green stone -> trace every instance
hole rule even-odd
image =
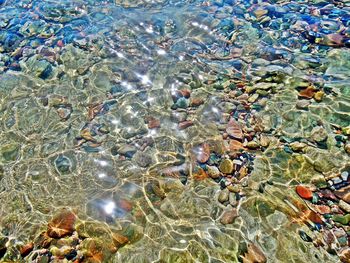
[[[350,214],[348,214],[343,216],[337,215],[335,215],[332,217],[333,221],[334,221],[343,225],[345,225],[349,224],[350,220]]]
[[[219,166],[219,170],[223,173],[228,174],[232,173],[234,168],[233,163],[230,159],[226,159],[222,160]]]

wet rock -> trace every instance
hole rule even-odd
[[[235,139],[239,140],[243,140],[243,134],[241,126],[238,122],[232,119],[231,119],[229,123],[228,122],[228,127],[226,129],[226,133],[227,131],[228,135]]]
[[[299,230],[299,234],[302,239],[306,242],[311,242],[313,241],[312,238],[303,231],[301,230]]]
[[[30,254],[30,253],[33,249],[34,247],[34,243],[32,242],[30,242],[24,245],[20,248],[20,253],[23,258]]]
[[[17,160],[19,157],[20,145],[16,144],[9,144],[5,145],[0,148],[0,152],[4,161],[8,162]]]
[[[348,214],[343,216],[339,215],[333,215],[332,220],[335,222],[339,223],[343,225],[348,225],[350,221],[350,214]]]
[[[341,199],[347,203],[350,204],[350,186],[347,186],[339,190],[334,191],[334,193],[337,197]]]
[[[159,128],[160,126],[160,120],[153,117],[149,117],[151,118],[148,118],[148,128],[151,129]]]
[[[339,207],[343,210],[348,213],[350,213],[350,204],[349,204],[346,202],[342,200],[340,200],[338,206],[339,204]]]
[[[345,144],[344,149],[346,153],[350,154],[350,143],[346,143],[348,144]]]
[[[211,178],[215,179],[219,178],[221,174],[219,170],[216,166],[207,166],[207,170],[208,174]]]
[[[196,158],[199,163],[206,163],[208,160],[210,156],[210,149],[209,144],[205,143],[199,147],[195,149],[194,154],[196,154]]]
[[[234,152],[239,151],[245,149],[244,145],[240,141],[234,140],[230,140],[229,147],[228,147],[230,151],[230,152]]]
[[[54,163],[57,170],[60,174],[65,174],[70,172],[71,170],[72,164],[69,158],[63,155],[59,155],[55,160]]]
[[[350,254],[350,248],[348,247],[344,247],[346,248],[342,248],[339,254],[340,259],[343,263],[347,263],[349,262]]]
[[[319,91],[314,94],[314,98],[317,102],[321,102],[323,98],[325,93],[323,91]]]
[[[52,218],[48,224],[48,226],[47,233],[49,237],[55,238],[59,238],[72,234],[74,230],[74,226],[76,218],[75,214],[72,212],[68,210],[63,210]]]
[[[260,147],[258,143],[255,141],[250,141],[247,143],[247,147],[250,149],[256,149]]]
[[[310,200],[311,200],[313,196],[313,192],[308,188],[304,186],[300,185],[299,184],[296,188],[296,191],[299,196],[305,199]]]
[[[225,225],[230,224],[232,224],[237,217],[238,217],[238,213],[236,209],[234,208],[229,210],[224,211],[220,219],[220,222]]]
[[[178,124],[180,125],[178,125],[180,130],[181,130],[185,129],[193,125],[193,122],[189,120],[185,120],[187,121],[183,121]]]
[[[292,150],[295,151],[300,151],[304,149],[307,145],[307,144],[300,142],[294,142],[290,144],[289,144]]]
[[[325,141],[328,137],[328,135],[327,131],[323,128],[318,126],[318,127],[313,128],[313,130],[311,132],[311,139],[314,141],[319,143]]]
[[[309,100],[299,100],[298,102],[297,100],[296,107],[298,109],[300,109],[307,110],[311,103]]]
[[[305,89],[301,90],[299,93],[299,97],[307,99],[312,99],[317,90],[312,86],[310,86]]]
[[[227,174],[231,174],[233,172],[234,168],[233,162],[229,159],[225,159],[223,160],[222,160],[219,166],[219,169],[222,173]]]
[[[133,157],[133,159],[139,166],[144,168],[147,167],[152,164],[153,160],[151,156],[147,153],[137,151]]]
[[[120,154],[129,158],[132,158],[135,153],[137,152],[137,148],[133,145],[127,144],[126,145],[122,145],[118,150],[117,152]]]
[[[184,109],[188,107],[190,103],[189,104],[189,100],[185,98],[179,98],[175,104],[177,107],[178,108],[182,108]]]
[[[248,250],[246,254],[245,252],[243,259],[243,263],[253,263],[251,262],[258,263],[266,263],[267,261],[266,257],[259,247],[252,243],[251,242],[248,246]]]
[[[204,100],[200,98],[191,98],[190,102],[190,106],[195,107],[197,107],[203,104],[204,102]]]
[[[218,201],[221,203],[227,202],[229,199],[229,191],[226,189],[222,189],[224,190],[221,190],[218,197]]]

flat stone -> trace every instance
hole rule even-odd
[[[225,225],[228,224],[232,224],[234,222],[235,218],[239,217],[238,216],[238,213],[236,209],[234,208],[223,212],[222,216],[221,217],[220,222]]]
[[[219,169],[222,173],[227,174],[231,174],[233,172],[234,168],[233,162],[229,159],[225,159],[223,160],[222,160],[219,166]]]

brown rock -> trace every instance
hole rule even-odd
[[[231,119],[228,124],[226,131],[229,135],[230,136],[235,139],[242,141],[244,136],[243,135],[242,129],[240,124],[236,121],[232,119]]]
[[[266,256],[264,254],[259,247],[252,243],[248,245],[248,250],[245,254],[243,258],[243,263],[263,263],[267,262]]]
[[[129,242],[128,238],[118,233],[114,233],[112,234],[114,245],[118,248],[119,248],[125,245]]]
[[[244,147],[242,143],[236,140],[230,140],[229,146],[229,150],[232,152],[241,151],[239,150],[244,150],[245,147]]]
[[[187,89],[180,90],[181,93],[183,97],[188,98],[191,96],[191,91],[188,89]]]
[[[350,185],[345,187],[340,190],[338,190],[334,191],[334,193],[337,197],[341,199],[347,203],[350,204]]]
[[[222,216],[221,217],[220,222],[225,225],[228,224],[232,224],[234,222],[235,218],[239,217],[238,216],[238,213],[236,209],[234,208],[223,212]]]
[[[202,105],[204,102],[204,100],[200,98],[191,98],[190,103],[190,104],[192,107],[196,107]]]
[[[68,210],[63,210],[58,214],[54,216],[48,224],[48,228],[47,233],[49,237],[56,238],[60,238],[72,234],[74,230],[74,225],[76,218],[75,214],[72,212]]]
[[[33,249],[34,248],[34,244],[35,243],[32,242],[28,243],[24,245],[20,248],[20,253],[23,258],[30,254],[30,253]]]
[[[313,195],[312,191],[308,188],[304,186],[300,185],[299,184],[296,188],[296,191],[299,196],[305,199],[309,199],[308,200],[312,199]]]
[[[151,118],[148,118],[148,128],[150,129],[159,128],[160,126],[160,120],[153,117],[149,117]]]
[[[308,99],[312,99],[317,90],[312,86],[310,86],[305,89],[301,90],[299,93],[299,97]]]
[[[206,163],[208,160],[210,156],[210,148],[208,143],[204,143],[197,149],[195,151],[197,161],[201,163]]]
[[[185,120],[187,121],[183,121],[178,124],[179,129],[182,130],[187,128],[193,125],[193,122],[189,120]]]

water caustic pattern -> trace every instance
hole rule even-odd
[[[117,0],[113,1],[83,0],[72,1],[0,0],[0,261],[5,262],[158,262],[350,262],[350,161],[350,49],[350,4],[346,1],[185,1]]]

